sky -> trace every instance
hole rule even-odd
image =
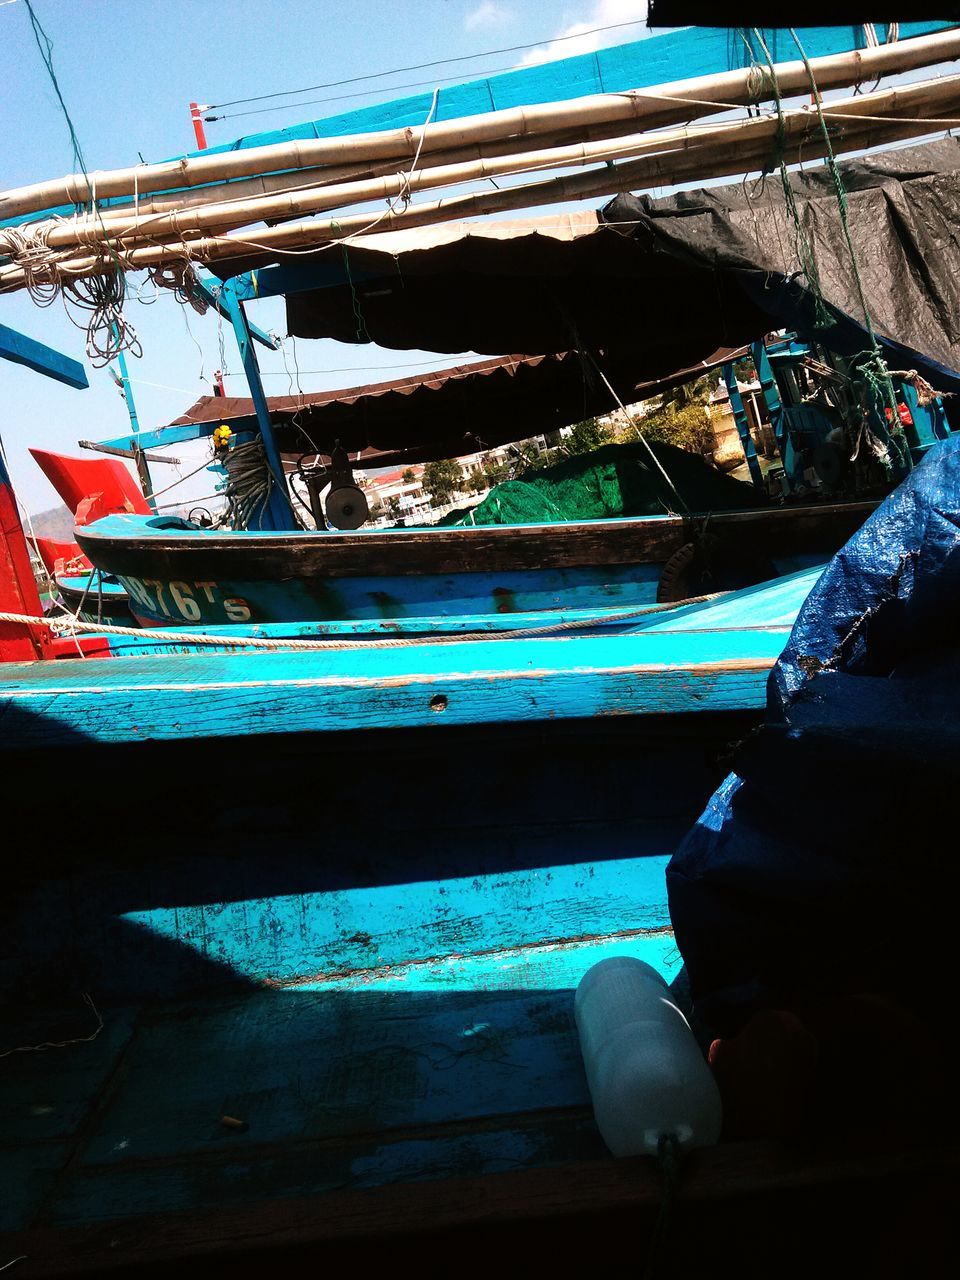
[[[646,37],[646,0],[569,0],[563,5],[524,0],[309,0],[33,0],[34,9],[52,42],[53,65],[90,171],[170,158],[196,148],[188,107],[191,101],[216,104],[446,59],[463,60],[421,72],[402,71],[373,81],[211,111],[232,117],[206,125],[208,146],[424,91],[405,87],[433,76],[465,80]],[[228,394],[247,393],[231,332],[212,312],[203,317],[132,275],[126,315],[142,343],[143,357],[128,361],[141,428],[150,429],[170,421],[211,390],[213,373],[223,369]],[[91,385],[85,392],[66,388],[9,362],[0,362],[0,432],[18,494],[32,513],[57,505],[59,500],[27,452],[30,445],[76,454],[78,439],[104,440],[128,431],[126,408],[108,370],[87,367]],[[69,174],[75,167],[68,129],[32,33],[25,0],[0,0],[0,190]],[[351,387],[459,364],[473,353],[443,355],[316,340],[287,340],[277,353],[257,349],[268,394],[293,394],[295,367],[304,391]],[[82,359],[85,337],[58,300],[41,311],[25,293],[0,296],[0,322]],[[195,468],[209,446],[193,442],[171,451],[183,465],[155,467],[156,488]],[[250,303],[248,317],[260,327],[285,337],[285,314],[282,298]],[[212,479],[203,471],[170,496],[195,501],[213,491]]]
[[[163,159],[195,149],[188,102],[214,103],[519,45],[535,46],[505,55],[475,58],[436,70],[466,81],[488,72],[569,55],[643,36],[640,24],[589,37],[582,31],[644,18],[647,0],[576,0],[568,5],[521,0],[284,0],[34,0],[34,10],[53,42],[53,65],[90,171]],[[135,276],[126,313],[143,345],[143,358],[129,361],[140,424],[145,430],[169,421],[210,389],[213,372],[225,367],[227,393],[244,394],[246,387],[233,341],[212,312],[202,317],[146,285],[137,302]],[[90,389],[77,392],[8,362],[0,362],[0,430],[18,495],[32,513],[58,504],[56,495],[26,451],[30,445],[79,454],[78,439],[107,439],[128,430],[125,406],[107,370],[88,367]],[[0,190],[64,175],[75,169],[68,130],[32,33],[24,0],[0,4]],[[301,340],[281,353],[258,350],[268,395],[296,391],[289,374],[296,360],[303,390],[354,386],[457,364],[460,357],[339,344],[329,340]],[[410,94],[393,88],[432,73],[405,73],[358,86],[366,95],[226,120],[206,126],[208,145]],[[0,297],[0,321],[81,360],[85,338],[56,301],[44,311],[20,293]],[[247,314],[259,327],[285,335],[283,300],[270,299],[251,305]],[[171,450],[189,471],[206,446],[188,445]],[[181,489],[192,500],[212,491],[204,472]],[[157,487],[170,483],[178,469],[155,467]]]

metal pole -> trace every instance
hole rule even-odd
[[[220,293],[220,300],[226,307],[233,326],[263,442],[265,459],[274,481],[268,501],[262,510],[261,524],[264,529],[279,531],[290,531],[298,528],[288,493],[284,469],[272,428],[266,394],[264,390],[252,337],[242,305],[235,293],[231,282],[226,282]]]
[[[153,486],[146,458],[138,442],[140,427],[124,353],[121,349],[118,354],[119,381],[121,393],[125,403],[131,425],[133,438],[132,445],[134,460],[144,495],[148,503],[156,514],[157,509],[153,496]]]

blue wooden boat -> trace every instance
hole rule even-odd
[[[136,622],[130,610],[128,594],[116,577],[98,570],[85,573],[58,573],[54,579],[58,600],[68,612],[85,622],[124,626],[135,626]]]
[[[291,534],[211,532],[176,517],[109,516],[75,532],[89,560],[119,582],[130,598],[132,612],[144,625],[210,625],[227,623],[391,619],[436,615],[495,614],[564,609],[634,608],[702,592],[701,580],[672,579],[673,598],[661,585],[665,564],[699,538],[707,521],[707,513],[699,517],[655,517],[541,525]],[[711,589],[731,589],[824,561],[856,530],[876,504],[864,502],[715,514],[709,517],[713,572],[709,580]]]
[[[185,655],[7,665],[0,689],[0,770],[24,808],[42,805],[50,776],[121,777],[135,769],[136,787],[114,789],[128,838],[104,841],[101,827],[86,823],[11,865],[4,928],[0,1227],[8,1254],[35,1275],[187,1273],[338,1261],[366,1267],[451,1247],[483,1265],[548,1238],[578,1266],[595,1254],[597,1236],[644,1253],[660,1205],[656,1167],[606,1156],[594,1127],[572,1019],[572,988],[592,962],[612,954],[637,955],[672,977],[678,967],[662,876],[668,856],[724,772],[724,751],[758,722],[766,678],[809,577],[712,605],[688,607],[631,634],[410,646],[349,652]],[[699,1152],[686,1169],[671,1258],[686,1268],[749,1235],[773,1248],[777,1231],[845,1232],[943,1166],[946,1155],[924,1139],[906,1147],[826,1137],[793,1147],[752,1140]]]
[[[572,988],[589,964],[612,953],[642,956],[668,976],[678,968],[663,884],[664,862],[725,772],[725,751],[759,722],[766,680],[810,575],[596,633],[494,639],[296,652],[132,653],[129,660],[26,661],[47,651],[31,625],[0,623],[0,723],[0,770],[23,815],[49,813],[51,780],[111,787],[111,833],[87,820],[34,834],[8,866],[3,901],[0,1072],[0,1264],[30,1275],[200,1276],[414,1265],[432,1275],[555,1264],[586,1273],[608,1256],[639,1264],[661,1211],[661,1186],[651,1165],[608,1158],[593,1125],[571,1016]],[[880,1275],[926,1270],[941,1240],[954,1153],[933,1135],[890,1128],[852,1141],[813,1133],[803,1143],[730,1142],[698,1154],[685,1169],[668,1263],[677,1274],[701,1274],[722,1258],[769,1276],[784,1256],[811,1275],[825,1260]],[[29,605],[15,573],[0,576],[0,601],[12,613]],[[17,518],[0,468],[3,538]],[[785,815],[797,804],[784,777]]]

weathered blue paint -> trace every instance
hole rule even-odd
[[[603,609],[606,605],[638,607],[654,603],[660,564],[589,566],[560,570],[537,570],[333,578],[320,582],[292,577],[282,581],[220,579],[206,588],[192,582],[173,579],[167,582],[126,576],[119,578],[130,597],[135,616],[148,626],[221,625],[234,621],[277,622],[351,620],[402,620],[424,616],[492,613],[502,601],[510,604],[501,616],[552,609]],[[179,607],[170,587],[177,584],[181,603]]]
[[[904,427],[909,439],[911,437],[911,453],[915,462],[919,461],[927,450],[939,440],[946,439],[951,432],[945,418],[942,401],[938,398],[926,404],[921,404],[914,384],[908,381],[899,382],[899,389],[913,420],[913,427]]]
[[[763,480],[755,445],[750,430],[747,416],[737,382],[733,362],[723,365],[723,378],[728,390],[730,406],[735,420],[741,445],[748,467],[752,482],[759,487],[762,487]]]
[[[781,399],[777,382],[763,342],[752,343],[751,352],[779,450],[788,474],[793,476],[792,444],[788,435],[783,403]]]
[[[510,723],[616,715],[673,715],[708,710],[727,711],[757,709],[763,701],[766,677],[784,642],[779,630],[688,632],[514,640],[494,640],[357,650],[144,657],[135,664],[95,658],[82,663],[8,664],[0,696],[0,746],[41,747],[69,742],[79,735],[103,742],[229,737],[271,730],[285,733],[449,724]]]
[[[585,631],[627,632],[722,631],[777,630],[786,638],[802,602],[822,572],[819,565],[765,584],[737,592],[717,601],[685,606],[636,618],[636,606],[614,606],[505,614],[474,614],[413,616],[401,619],[366,619],[342,621],[245,624],[204,628],[205,633],[230,638],[238,635],[271,639],[343,639],[423,637],[471,633],[482,634],[523,631],[533,629],[563,633],[572,622]],[[231,652],[233,647],[197,646],[182,642],[166,642],[154,637],[106,637],[112,656],[133,657],[149,653]]]
[[[556,969],[573,926],[579,939],[603,939],[615,933],[645,950],[656,964],[673,947],[664,879],[671,829],[662,855],[563,865],[506,873],[413,883],[128,912],[119,917],[125,924],[186,948],[252,982],[284,988],[371,989],[376,986],[409,989],[517,987],[515,968],[535,951],[541,974],[531,978],[534,986],[556,985]],[[615,849],[628,853],[632,838],[608,832],[607,859]],[[592,846],[595,835],[579,837]],[[559,860],[561,848],[555,847],[551,856]],[[464,955],[475,957],[470,965],[463,964]],[[576,835],[568,843],[576,850]]]
[[[221,296],[223,286],[219,278],[198,276],[192,292],[202,301],[215,310],[224,318],[232,321],[231,315]],[[279,346],[278,340],[247,320],[247,325],[252,339],[267,349],[276,350]]]
[[[547,610],[640,607],[654,603],[663,562],[642,557],[649,534],[662,528],[666,517],[631,517],[608,522],[588,522],[582,527],[609,535],[619,550],[610,559],[623,560],[622,547],[631,547],[639,560],[605,564],[606,551],[597,550],[599,562],[560,568],[457,569],[442,573],[409,571],[433,532],[404,529],[361,530],[344,537],[376,539],[376,551],[383,557],[393,554],[393,543],[408,571],[389,575],[339,574],[331,555],[329,573],[304,567],[295,549],[316,551],[328,544],[334,556],[338,532],[298,532],[296,541],[282,546],[291,568],[267,577],[258,568],[258,551],[273,536],[264,530],[217,533],[172,518],[107,516],[84,530],[86,553],[97,563],[113,568],[112,554],[120,546],[134,565],[143,560],[139,574],[124,569],[119,575],[136,617],[147,626],[169,626],[410,619],[457,615],[535,613]],[[829,547],[820,550],[777,554],[770,559],[777,574],[788,574],[820,562]],[[231,547],[233,570],[194,569],[187,556],[202,548]],[[490,531],[466,528],[455,532],[462,540],[467,564],[471,538],[487,537]],[[506,542],[512,529],[556,531],[557,526],[504,526],[495,532]],[[164,542],[164,557],[153,555],[150,544]],[[168,550],[171,542],[184,552],[182,558]]]
[[[219,424],[215,421],[196,423],[160,427],[150,431],[142,431],[137,438],[131,434],[111,438],[100,442],[108,446],[127,449],[132,447],[138,438],[142,448],[158,448],[211,437]],[[258,429],[258,425],[254,416],[249,419],[231,420],[231,428],[238,439],[251,439]]]
[[[266,394],[263,387],[252,337],[242,305],[230,285],[226,284],[220,292],[220,300],[232,323],[251,397],[253,401],[267,465],[274,479],[268,499],[258,513],[257,522],[264,530],[296,530],[299,525],[294,515],[287,489],[282,461],[275,441]]]
[[[85,389],[89,385],[85,368],[81,363],[32,338],[20,333],[0,323],[0,358],[21,364],[34,371],[78,389]]]

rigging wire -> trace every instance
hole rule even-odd
[[[203,115],[204,122],[214,122],[297,108],[395,92],[399,90],[427,87],[451,81],[460,81],[462,72],[452,76],[435,77],[427,81],[411,82],[337,95],[288,103],[241,112],[216,115]],[[480,74],[487,76],[515,69],[501,66],[487,69]]]
[[[24,0],[37,47],[57,97],[70,137],[75,166],[80,169],[92,195],[91,208],[100,223],[104,244],[113,263],[113,273],[62,283],[61,287],[35,282],[27,272],[27,288],[36,305],[50,306],[59,291],[68,318],[87,333],[86,352],[95,368],[105,367],[125,349],[135,356],[143,355],[134,327],[125,319],[123,311],[126,292],[124,271],[110,242],[96,199],[96,175],[91,179],[77,134],[61,90],[53,65],[53,44],[36,15],[31,0]],[[78,310],[92,313],[89,322],[75,319],[68,304],[68,298]],[[18,238],[29,251],[32,247],[14,227],[6,232],[16,245]],[[45,242],[41,238],[40,249],[45,249]]]
[[[546,37],[531,43],[483,51],[479,53],[452,57],[349,78],[343,80],[322,83],[293,90],[281,91],[210,104],[204,110],[209,110],[321,90],[404,73],[473,60],[480,58],[528,50],[543,44],[551,44],[632,26],[647,26],[647,18],[602,26],[557,37]]]

